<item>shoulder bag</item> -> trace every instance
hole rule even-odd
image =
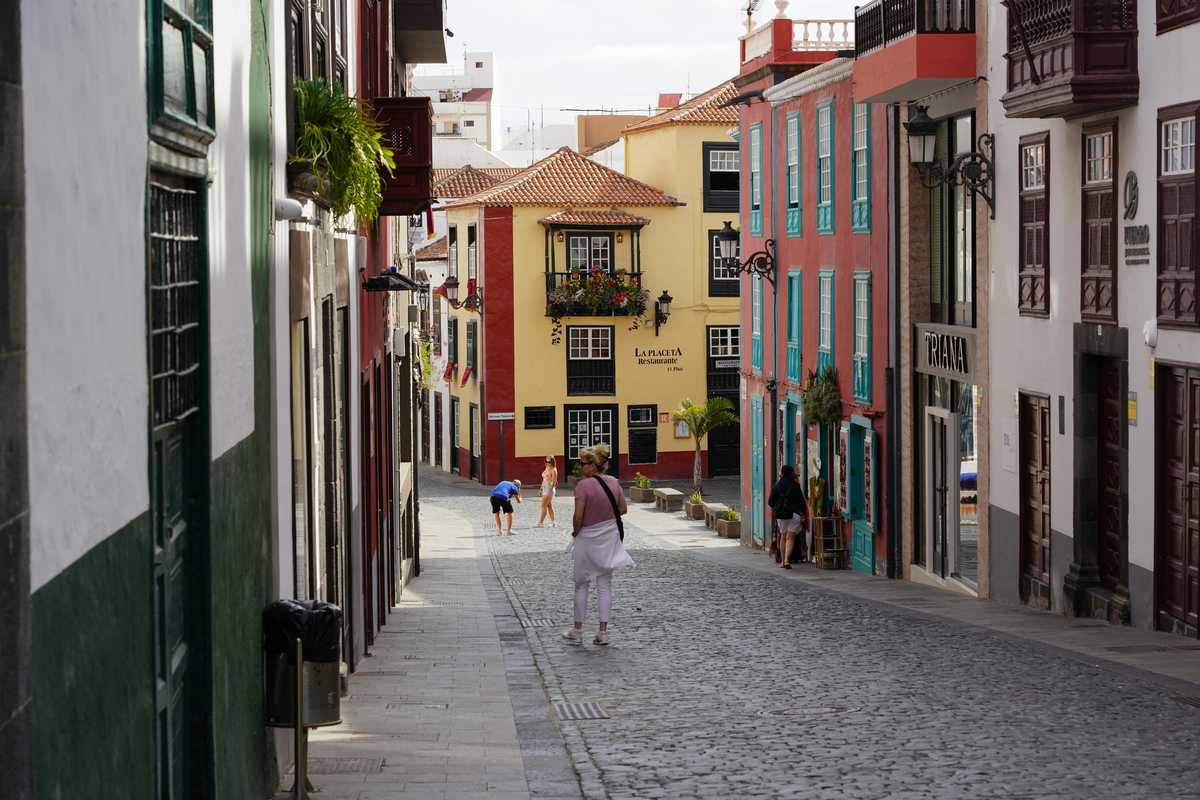
[[[610,503],[613,510],[616,523],[618,528],[620,539],[623,543],[624,535],[624,529],[619,508],[614,496],[600,474],[592,477],[594,477],[599,483]]]

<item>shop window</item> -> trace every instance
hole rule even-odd
[[[613,343],[614,328],[610,326],[567,326],[567,395],[615,395],[615,363]]]
[[[740,153],[737,143],[703,143],[704,192],[703,207],[705,212],[734,211],[739,210],[740,180]]]
[[[819,314],[818,341],[818,370],[833,365],[834,341],[834,289],[833,272],[829,270],[823,270],[819,273],[818,294],[818,310]]]
[[[525,429],[553,429],[555,426],[555,406],[529,406],[524,408],[524,425]]]
[[[870,105],[866,103],[857,103],[853,105],[852,128],[852,173],[853,177],[851,201],[851,228],[856,231],[869,231],[871,222],[870,211]]]
[[[817,152],[817,233],[829,234],[834,231],[833,197],[834,175],[834,163],[832,145],[834,134],[833,101],[832,98],[817,107],[817,134],[816,138]]]
[[[790,113],[786,121],[786,190],[787,194],[786,215],[786,232],[788,236],[801,236],[801,194],[799,152],[799,113]]]
[[[1200,102],[1159,110],[1159,169],[1158,182],[1157,313],[1159,321],[1166,324],[1194,327],[1200,324],[1200,314],[1196,300],[1196,279],[1197,263],[1195,217],[1197,194],[1195,161],[1197,118]]]
[[[750,127],[750,147],[749,156],[750,178],[750,234],[756,236],[761,236],[763,228],[762,191],[762,123],[756,123]]]
[[[802,273],[798,270],[790,270],[787,276],[787,379],[794,383],[799,384],[802,379],[802,328],[801,324],[802,304]]]
[[[718,237],[719,231],[711,228],[708,232],[709,273],[709,295],[735,297],[740,295],[740,276],[738,270],[732,267],[721,257]],[[735,246],[735,257],[740,257],[740,242]]]
[[[763,367],[763,346],[762,335],[763,293],[762,284],[763,280],[760,275],[754,274],[751,278],[752,289],[751,306],[751,332],[752,346],[751,357],[753,370],[761,371]]]
[[[853,392],[855,399],[868,403],[871,399],[871,288],[869,273],[855,275],[854,286],[854,342],[853,365]]]
[[[1049,185],[1049,133],[1038,133],[1020,139],[1019,225],[1019,284],[1018,307],[1021,315],[1048,317],[1049,313]]]

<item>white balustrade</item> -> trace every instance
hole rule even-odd
[[[744,36],[740,37],[744,44],[744,56],[743,63],[771,52],[772,34],[772,27],[771,22],[767,22]]]
[[[854,20],[793,20],[793,51],[832,51],[852,49],[854,45]]]

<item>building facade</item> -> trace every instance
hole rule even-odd
[[[469,138],[487,150],[492,150],[495,144],[492,138],[492,101],[495,83],[494,72],[494,55],[490,52],[465,52],[462,71],[415,75],[412,81],[414,95],[428,97],[433,101],[435,135]]]
[[[964,164],[976,164],[991,181],[990,164],[1000,163],[1005,154],[993,154],[988,137],[987,85],[975,76],[987,74],[983,55],[987,17],[972,3],[947,2],[916,8],[883,1],[856,8],[854,83],[859,98],[886,107],[889,211],[893,226],[894,326],[890,333],[897,373],[892,399],[898,430],[896,512],[901,535],[895,554],[903,578],[982,598],[990,597],[995,544],[989,537],[989,437],[988,254],[991,182],[978,193],[964,180]],[[927,139],[914,135],[924,119]]]
[[[705,397],[706,325],[713,318],[703,303],[696,262],[703,264],[707,238],[681,200],[647,184],[613,172],[564,147],[511,179],[448,205],[448,224],[458,248],[449,257],[449,271],[456,289],[438,288],[450,300],[444,377],[451,382],[450,437],[460,474],[489,484],[505,476],[536,484],[546,455],[555,455],[564,476],[570,474],[580,448],[603,442],[612,449],[614,473],[627,478],[639,471],[654,477],[690,476],[694,451],[691,441],[667,419],[682,399]],[[655,325],[655,302],[668,290],[672,300]],[[680,243],[695,239],[691,259],[680,259]],[[727,326],[736,325],[736,312],[726,314]]]
[[[1000,156],[991,255],[991,382],[994,405],[991,441],[1000,468],[993,470],[991,504],[994,557],[1006,570],[993,569],[993,596],[1035,603],[1062,612],[1197,636],[1200,607],[1200,465],[1195,433],[1200,424],[1200,318],[1196,304],[1195,151],[1198,99],[1190,82],[1175,77],[1200,43],[1200,18],[1190,6],[1150,3],[1089,8],[1063,1],[1051,11],[1082,23],[1019,35],[1013,11],[991,6],[996,23],[987,36],[989,71],[996,76],[989,94],[989,112]],[[1100,36],[1107,42],[1105,67],[1092,60]],[[1052,59],[1071,47],[1083,57],[1062,63]]]

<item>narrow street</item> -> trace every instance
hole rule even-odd
[[[312,753],[317,760],[353,745],[353,755],[383,757],[378,775],[314,775],[330,798],[362,800],[493,797],[1150,798],[1200,797],[1200,650],[1176,638],[953,598],[912,585],[802,568],[789,573],[767,567],[769,558],[711,536],[700,525],[638,506],[630,509],[626,543],[638,566],[615,577],[611,647],[602,648],[588,644],[569,648],[559,636],[571,621],[567,529],[528,529],[537,514],[534,502],[519,506],[515,537],[495,538],[480,486],[427,471],[422,474],[423,574],[396,613],[362,674],[353,676],[342,727],[316,733]],[[382,715],[372,673],[395,675],[390,659],[405,668],[390,684],[400,716]],[[557,719],[554,703],[593,703],[603,719]],[[471,652],[443,652],[418,636],[471,640]],[[391,718],[395,737],[361,737],[352,730]],[[1002,631],[1009,613],[1035,618],[1011,627],[1034,638],[1018,638]],[[561,496],[556,506],[566,519],[571,498]],[[1129,665],[1139,656],[1157,673]],[[507,686],[498,679],[502,652]]]

